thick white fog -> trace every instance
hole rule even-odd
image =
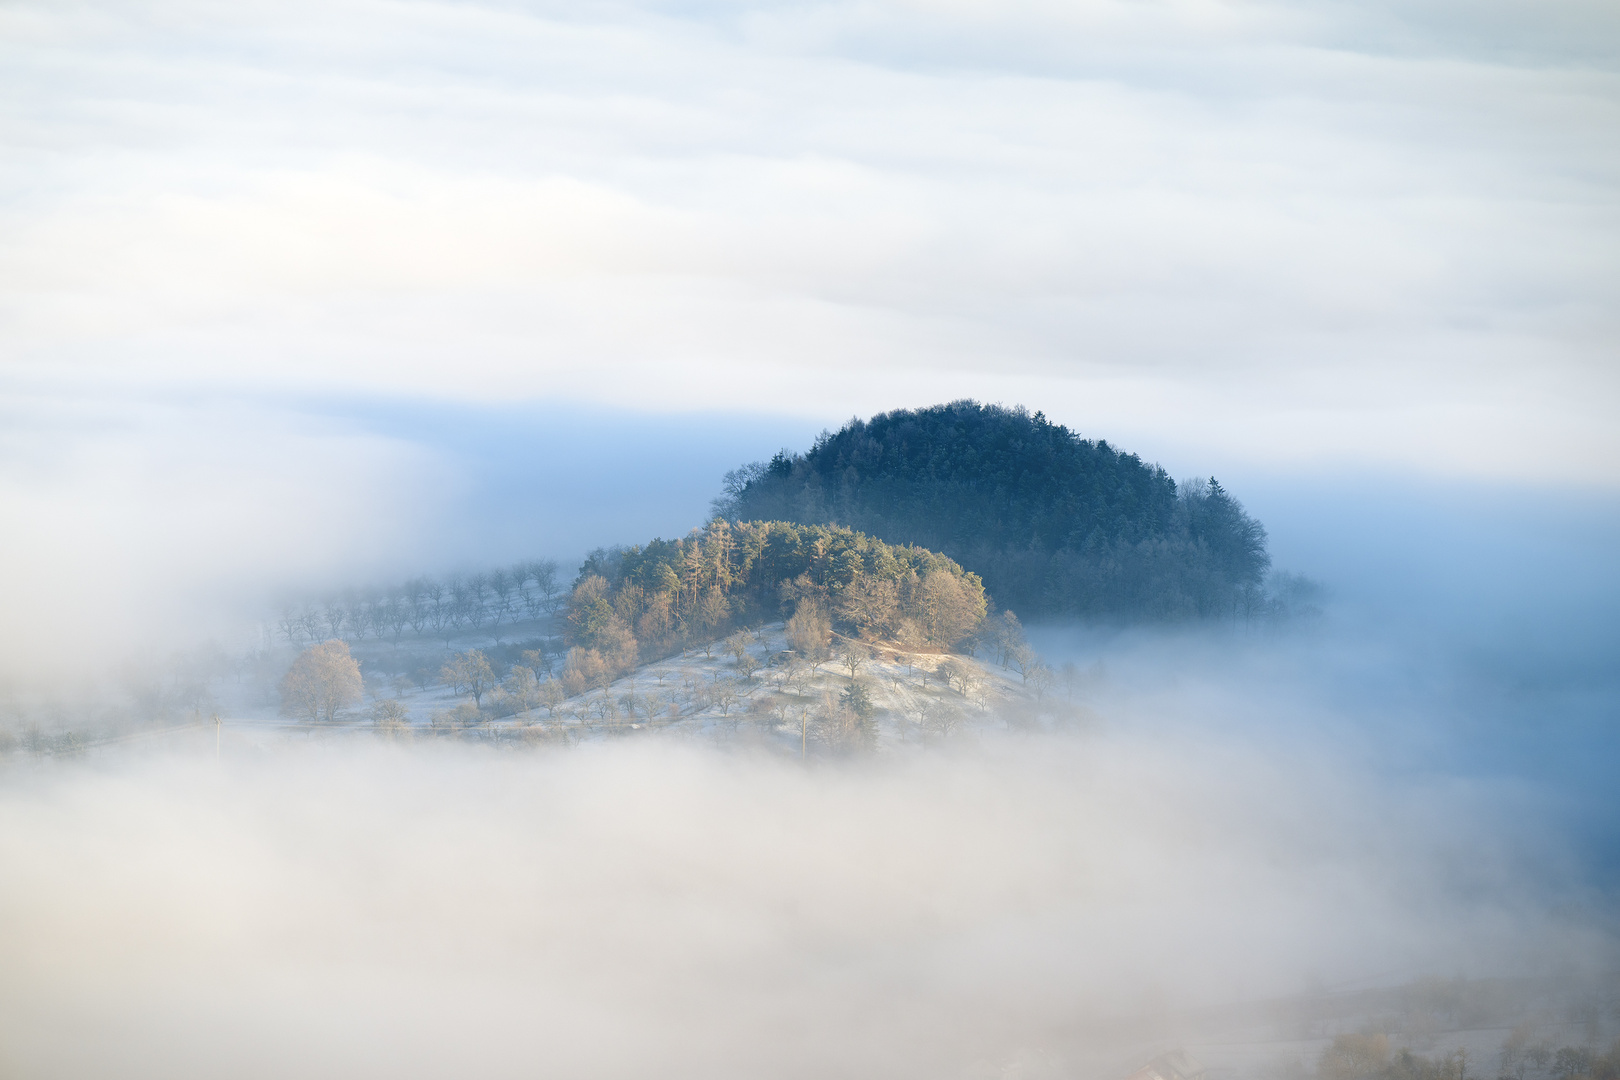
[[[1165,740],[1104,703],[1091,730],[1063,735],[991,735],[933,752],[818,768],[691,743],[624,742],[553,753],[498,755],[438,744],[317,743],[258,747],[240,738],[183,752],[9,772],[0,795],[0,971],[0,1063],[12,1075],[224,1076],[1122,1076],[1160,1050],[1186,1044],[1231,1074],[1260,1075],[1312,1064],[1314,1030],[1277,1028],[1268,1000],[1443,976],[1557,976],[1572,983],[1603,972],[1615,959],[1606,916],[1532,798],[1507,786],[1433,778],[1399,783],[1305,747],[1272,748],[1233,736],[1235,712],[1269,707],[1263,697],[1224,702],[1184,692],[1173,707],[1195,710],[1205,735]]]

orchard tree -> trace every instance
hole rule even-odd
[[[386,606],[381,610],[382,622],[390,633],[395,649],[409,621],[409,610],[404,599],[398,596],[394,596],[388,600]]]
[[[515,621],[512,605],[512,593],[516,584],[510,574],[503,568],[492,571],[487,577],[487,584],[494,597],[494,622],[498,625],[503,617],[510,621]]]
[[[402,731],[409,723],[409,712],[402,703],[394,699],[384,699],[375,703],[370,711],[374,726],[385,733],[393,734]]]
[[[445,664],[441,672],[441,681],[451,686],[455,693],[471,693],[474,697],[476,706],[481,706],[481,695],[496,686],[496,679],[492,668],[484,654],[478,650],[470,650],[466,653],[458,654]]]
[[[930,702],[924,708],[924,723],[927,729],[944,738],[949,738],[964,727],[966,719],[960,710],[944,702]]]
[[[335,599],[329,599],[322,604],[322,620],[329,632],[330,638],[340,638],[347,616],[343,605]]]
[[[452,608],[444,586],[433,578],[425,578],[423,582],[423,607],[426,624],[440,634],[451,621]]]
[[[735,681],[731,679],[721,679],[716,681],[711,693],[711,697],[715,704],[719,706],[723,716],[728,716],[731,708],[735,706],[739,697]]]
[[[653,692],[641,694],[638,700],[646,721],[650,723],[661,717],[669,705],[663,693]]]
[[[506,693],[517,705],[519,712],[527,712],[533,708],[539,697],[539,680],[533,668],[520,665],[513,667],[504,686]]]
[[[965,681],[971,673],[966,665],[954,658],[947,658],[937,665],[935,673],[948,687],[959,688],[965,697],[966,692]]]
[[[284,715],[296,716],[315,721],[333,722],[339,710],[362,700],[363,686],[359,666],[344,642],[332,640],[305,649],[296,659],[281,683],[281,709]]]
[[[535,580],[537,588],[542,599],[541,604],[549,614],[555,615],[562,601],[565,590],[557,578],[558,566],[555,560],[540,560],[530,564],[529,573]]]
[[[290,605],[283,605],[278,612],[275,626],[277,631],[284,637],[289,645],[295,645],[300,637],[302,629],[300,622],[296,613]]]
[[[414,578],[407,581],[403,587],[402,595],[405,601],[406,616],[413,633],[420,634],[425,624],[427,616],[425,580],[421,578]]]
[[[1042,662],[1037,662],[1028,673],[1026,682],[1033,687],[1036,693],[1037,701],[1043,700],[1045,694],[1056,680],[1056,675],[1048,665]]]
[[[539,692],[540,703],[547,711],[548,717],[553,717],[557,708],[568,696],[559,679],[548,679],[540,685]]]

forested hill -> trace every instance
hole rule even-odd
[[[849,423],[819,438],[807,454],[784,452],[729,473],[715,512],[726,520],[769,519],[844,525],[896,543],[918,545],[943,552],[980,575],[997,601],[1027,615],[1075,615],[1146,619],[1242,614],[1266,603],[1262,583],[1270,563],[1264,529],[1213,479],[1179,486],[1163,469],[1024,410],[964,400],[920,410],[900,410]]]
[[[889,544],[846,528],[763,521],[715,522],[683,539],[593,551],[583,564],[568,605],[569,643],[589,653],[607,670],[622,671],[697,644],[704,648],[736,627],[780,619],[790,619],[790,637],[814,631],[824,636],[836,628],[849,636],[896,641],[907,647],[952,648],[974,635],[987,615],[982,581],[949,558],[915,546]]]

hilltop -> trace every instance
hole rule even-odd
[[[913,545],[893,545],[847,528],[772,521],[716,521],[684,538],[595,551],[583,563],[566,606],[570,645],[597,653],[608,666],[621,669],[723,636],[736,627],[782,618],[796,637],[814,633],[824,641],[833,630],[863,638],[892,637],[904,646],[952,649],[979,630],[988,608],[980,579],[947,556]]]
[[[1247,615],[1264,602],[1263,582],[1270,564],[1265,530],[1214,478],[1178,485],[1163,469],[1099,440],[1089,440],[1035,412],[964,400],[919,410],[897,410],[865,420],[853,419],[836,433],[823,433],[807,453],[781,452],[768,462],[754,462],[728,474],[715,513],[724,520],[777,519],[807,524],[835,522],[896,544],[917,545],[943,553],[980,576],[997,601],[1027,615],[1058,615],[1148,619]]]

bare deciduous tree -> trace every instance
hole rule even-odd
[[[353,597],[348,601],[346,612],[346,625],[350,634],[357,642],[363,640],[370,627],[370,615],[369,606],[361,598]]]
[[[301,636],[302,628],[297,615],[291,605],[283,605],[278,612],[276,622],[276,629],[286,640],[289,645],[296,645]]]
[[[1030,675],[1041,663],[1039,656],[1030,645],[1025,642],[1019,642],[1008,648],[1007,657],[1009,665],[1020,674],[1023,683],[1027,685]]]
[[[535,579],[542,605],[548,614],[555,615],[565,593],[565,589],[557,579],[558,567],[554,560],[540,560],[530,564],[530,575]]]
[[[556,679],[549,679],[541,684],[539,692],[539,700],[541,705],[546,708],[548,717],[554,717],[557,707],[561,705],[568,695],[560,681]]]
[[[544,647],[536,650],[524,650],[521,654],[522,662],[534,671],[537,676],[549,676],[553,670],[553,659],[550,650]]]
[[[739,698],[738,690],[735,681],[731,679],[721,679],[716,682],[710,691],[711,700],[720,708],[723,717],[729,716],[730,710],[737,705]]]
[[[938,664],[934,674],[950,688],[958,688],[965,694],[965,688],[962,683],[969,673],[967,666],[955,658],[947,658]]]
[[[514,704],[518,712],[527,712],[534,707],[539,699],[539,691],[540,681],[532,667],[517,666],[513,668],[503,686],[507,694]]]
[[[1036,693],[1037,701],[1042,700],[1045,694],[1055,680],[1055,674],[1049,666],[1041,662],[1037,662],[1030,670],[1026,678],[1026,684],[1032,686]]]
[[[503,568],[499,568],[487,574],[487,584],[493,596],[494,603],[492,615],[494,623],[498,626],[502,620],[513,621],[512,598],[514,583],[508,572]]]
[[[408,612],[404,598],[398,595],[387,598],[385,605],[380,608],[381,621],[388,631],[396,650],[400,639],[408,622]]]
[[[402,592],[405,614],[413,633],[420,634],[426,622],[427,613],[426,604],[425,579],[413,578],[405,583]]]
[[[372,722],[379,731],[392,735],[398,734],[408,727],[409,719],[409,712],[402,703],[394,699],[384,699],[375,703],[370,710]]]
[[[484,654],[478,650],[470,650],[465,653],[458,654],[445,664],[441,671],[441,680],[452,687],[455,692],[473,694],[476,706],[481,706],[481,696],[496,684],[493,670]]]
[[[346,613],[341,603],[334,599],[330,599],[322,604],[321,616],[330,637],[335,639],[342,637],[342,630],[346,620]]]
[[[960,710],[943,702],[929,703],[923,710],[923,721],[926,729],[943,738],[949,738],[958,732],[965,724],[966,719]]]
[[[300,629],[311,641],[319,640],[322,636],[322,620],[320,614],[313,605],[305,604],[302,608],[298,617]]]

